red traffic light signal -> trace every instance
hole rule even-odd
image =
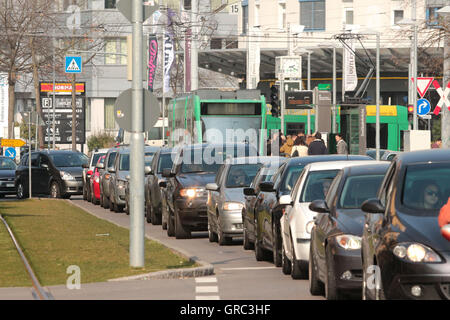
[[[407,106],[408,112],[409,114],[413,114],[414,112],[414,106],[413,105],[409,105]]]

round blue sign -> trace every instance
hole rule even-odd
[[[420,115],[424,115],[428,114],[431,110],[431,106],[430,102],[426,99],[422,99],[424,98],[417,100],[417,114]]]
[[[8,148],[4,151],[4,155],[14,160],[16,157],[16,151],[14,147],[10,147]]]

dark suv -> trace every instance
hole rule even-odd
[[[248,144],[195,144],[178,148],[174,148],[172,152],[176,153],[172,169],[163,169],[162,176],[168,180],[160,182],[160,187],[166,187],[166,204],[168,212],[168,235],[174,235],[177,239],[190,238],[192,231],[207,231],[208,222],[206,205],[207,197],[206,184],[213,182],[220,166],[226,158],[240,156],[257,155],[257,151]]]
[[[31,171],[32,195],[39,194],[48,194],[54,198],[70,198],[71,195],[83,195],[83,165],[87,166],[89,159],[85,154],[75,151],[43,150],[31,153]],[[29,195],[29,162],[28,158],[29,154],[25,154],[22,158],[16,170],[15,177],[15,182],[17,197],[21,200]]]

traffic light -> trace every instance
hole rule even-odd
[[[279,117],[280,113],[279,98],[279,89],[277,86],[273,85],[272,85],[270,89],[271,91],[270,97],[270,101],[271,107],[272,105],[271,112],[273,117]]]
[[[410,125],[413,125],[413,119],[414,111],[414,107],[413,105],[409,105],[407,106],[408,114],[408,121]]]

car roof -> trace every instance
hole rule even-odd
[[[102,148],[100,149],[95,149],[91,152],[96,153],[105,153],[110,149],[108,148]]]
[[[251,145],[246,143],[200,143],[196,144],[192,144],[179,146],[182,147],[180,148],[187,149],[201,148],[212,147],[220,147],[237,146],[246,146],[251,147]]]
[[[404,164],[421,163],[444,162],[450,162],[450,149],[430,149],[428,150],[415,151],[409,152],[405,152],[401,153],[396,156],[396,161]]]
[[[283,159],[287,159],[285,157],[267,156],[248,156],[250,157],[245,157],[227,158],[225,163],[228,164],[232,165],[237,164],[254,164],[259,163],[264,165],[273,163],[277,161],[286,161]]]
[[[347,161],[331,161],[317,162],[309,163],[309,164],[305,166],[305,170],[314,171],[321,171],[326,170],[341,169],[350,166],[362,165],[366,165],[368,161],[364,160],[351,160]],[[370,162],[375,162],[375,160],[374,160]],[[381,163],[381,161],[378,162]]]
[[[150,146],[146,145],[145,147],[144,145],[144,151],[154,151],[156,153],[159,149],[160,151],[161,147],[155,146]]]
[[[304,165],[315,162],[332,161],[347,160],[362,160],[366,161],[373,160],[370,156],[362,155],[311,155],[313,156],[296,157],[288,159],[289,159],[287,166],[289,167],[291,166]]]
[[[361,164],[356,166],[352,166],[343,168],[344,174],[344,175],[351,176],[365,175],[378,174],[382,174],[386,173],[387,170],[391,164],[390,162],[382,161],[370,161],[369,163]]]

